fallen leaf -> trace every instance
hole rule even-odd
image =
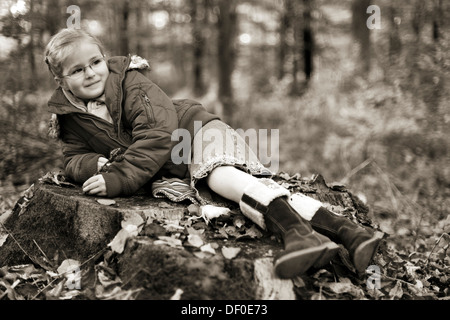
[[[196,229],[192,227],[186,227],[186,231],[187,230],[189,234],[198,235],[202,235],[205,231],[205,229]]]
[[[211,205],[204,205],[200,207],[201,215],[207,224],[212,219],[217,218],[230,212],[230,209],[226,208],[227,207],[222,207]]]
[[[143,218],[137,213],[132,213],[124,216],[123,220],[121,222],[121,227],[126,230],[130,232],[130,236],[137,236],[141,231],[145,224],[145,222]]]
[[[280,172],[279,175],[279,177],[284,178],[282,179],[288,180],[290,179],[290,175],[288,173],[284,172]]]
[[[157,245],[162,244],[168,245],[172,247],[182,247],[182,240],[167,236],[159,236],[158,239],[160,240],[155,240],[154,243],[155,244]]]
[[[294,287],[302,288],[306,286],[305,281],[300,277],[302,276],[297,276],[292,279],[293,283],[296,286]]]
[[[8,234],[0,234],[0,247],[4,244],[8,237]]]
[[[142,289],[130,290],[124,290],[119,286],[112,286],[106,289],[101,285],[97,285],[95,288],[95,295],[97,299],[106,300],[128,300],[132,299],[132,295],[140,291]]]
[[[226,226],[222,228],[219,230],[224,230],[226,234],[233,237],[237,237],[241,235],[240,234],[236,229],[234,226]]]
[[[197,247],[197,248],[201,247],[204,243],[202,239],[199,235],[195,234],[189,234],[187,238],[187,244],[191,245],[189,246]]]
[[[418,280],[416,280],[415,284],[408,284],[407,287],[409,291],[410,289],[410,293],[414,294],[416,296],[422,296],[422,294],[425,290],[422,281]]]
[[[326,286],[327,287],[333,292],[339,294],[349,292],[353,289],[353,285],[349,279],[348,278],[344,278],[339,282],[337,282],[327,283]]]
[[[202,259],[210,257],[211,255],[212,254],[208,253],[201,251],[197,251],[192,253],[198,258]]]
[[[233,219],[233,224],[236,228],[240,229],[241,227],[245,225],[245,220],[243,216],[235,216]]]
[[[233,247],[227,247],[223,246],[221,250],[223,255],[226,259],[232,259],[236,257],[237,255],[241,250],[241,248]]]
[[[200,207],[198,205],[194,204],[190,204],[187,208],[189,215],[194,215],[199,216],[201,215],[200,211]]]
[[[329,288],[332,292],[338,294],[342,294],[346,293],[351,295],[357,299],[361,299],[364,297],[364,293],[362,289],[357,286],[353,284],[349,278],[343,278],[338,282],[326,283],[325,287]]]
[[[214,249],[218,249],[219,248],[219,244],[214,242],[209,244],[212,245],[210,246]]]
[[[116,204],[116,201],[111,199],[97,199],[97,202],[103,205],[106,205],[107,206]]]
[[[368,290],[367,289],[367,294],[371,297],[377,300],[383,297],[384,296],[383,291],[382,293],[379,289],[375,288],[374,289]]]
[[[122,282],[119,277],[112,276],[107,272],[104,270],[100,270],[97,272],[97,276],[99,281],[105,288],[109,286],[114,285],[121,284]]]
[[[255,226],[257,225],[252,225],[248,230],[247,228],[245,235],[250,236],[252,238],[261,238],[263,235],[261,231]]]
[[[167,232],[171,233],[176,232],[184,231],[185,228],[175,223],[166,223],[168,224],[163,224],[163,226]]]
[[[59,296],[59,300],[72,300],[77,296],[81,295],[82,292],[79,290],[68,290],[70,291],[65,291]]]
[[[203,245],[200,249],[202,252],[206,252],[214,254],[216,254],[214,247],[213,249],[210,243],[207,244]]]
[[[72,259],[65,259],[58,268],[57,271],[59,275],[63,275],[66,279],[66,280],[65,284],[67,288],[72,289],[80,289],[81,283],[81,277],[80,266],[81,266],[79,261]]]
[[[181,289],[180,288],[176,289],[176,290],[174,294],[170,299],[171,300],[181,300],[181,295],[185,292]]]
[[[12,214],[12,210],[10,209],[0,214],[0,224],[5,224],[7,220]],[[0,230],[1,232],[1,228],[0,226]]]
[[[114,238],[108,245],[111,249],[119,254],[123,252],[127,239],[131,237],[137,236],[141,231],[145,224],[144,220],[140,215],[135,213],[125,215],[125,216],[121,222],[122,229],[118,232]],[[107,200],[105,199],[100,199],[96,201],[103,200]]]
[[[17,265],[9,267],[8,270],[9,274],[14,274],[14,275],[19,277],[24,280],[32,279],[36,277],[37,274],[41,275],[42,274],[34,265],[30,264],[25,264],[21,265]]]
[[[324,298],[324,295],[321,294],[321,292],[317,293],[314,293],[310,298],[310,300],[327,300],[325,296]]]
[[[405,266],[404,266],[407,273],[409,275],[414,279],[419,275],[417,275],[416,271],[422,269],[420,268],[422,267],[413,265],[408,262]]]
[[[219,238],[228,239],[228,235],[226,231],[222,228],[221,227],[218,231],[218,233],[216,237],[217,238]]]
[[[50,290],[45,293],[46,299],[49,300],[56,300],[60,298],[65,282],[66,281],[60,281],[59,283]]]
[[[65,259],[57,269],[57,270],[60,276],[66,273],[69,273],[74,272],[72,271],[80,268],[80,262],[76,260],[72,259]]]
[[[399,281],[397,281],[395,285],[389,292],[389,296],[390,296],[392,300],[396,298],[400,299],[403,295],[403,291],[401,282]]]
[[[122,228],[116,235],[114,238],[108,245],[113,251],[118,253],[120,254],[123,252],[127,239],[131,237],[133,235],[126,229]]]
[[[50,184],[55,184],[59,186],[62,186],[75,187],[75,185],[66,181],[66,177],[60,172],[47,172],[45,175],[40,178],[39,177],[39,181]]]

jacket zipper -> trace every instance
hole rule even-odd
[[[120,137],[120,123],[122,115],[122,108],[121,106],[123,98],[123,89],[121,89],[119,91],[119,98],[118,100],[120,105],[118,107],[119,112],[117,122],[117,127],[114,126],[114,129],[118,137]],[[124,81],[126,70],[125,70],[120,80],[121,88],[124,82]],[[131,58],[131,54],[128,54],[126,62],[126,65],[129,66],[130,64]]]
[[[149,98],[146,93],[141,93],[141,95],[143,98],[146,105],[145,112],[146,110],[147,117],[149,121],[150,124],[153,124],[155,120],[154,119],[153,110],[150,99]],[[152,114],[149,114],[150,113]]]

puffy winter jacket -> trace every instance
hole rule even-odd
[[[121,148],[124,152],[124,159],[119,162],[113,162],[107,173],[102,173],[106,184],[108,196],[130,195],[156,178],[167,175],[183,178],[188,177],[188,168],[186,164],[175,165],[170,159],[172,147],[179,142],[170,140],[173,132],[177,127],[189,130],[192,139],[194,135],[194,121],[202,121],[203,125],[218,117],[210,113],[198,102],[191,100],[171,100],[159,87],[137,70],[130,69],[131,56],[126,57],[113,57],[107,60],[110,72],[105,88],[106,104],[113,120],[112,124],[94,115],[77,108],[68,101],[61,88],[56,89],[48,103],[49,112],[57,114],[60,130],[60,137],[63,143],[65,174],[76,182],[82,183],[97,172],[97,162],[100,156],[108,158],[112,149]]]

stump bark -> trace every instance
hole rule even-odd
[[[83,261],[100,259],[106,252],[111,253],[111,245],[126,228],[123,223],[134,217],[139,217],[144,221],[133,235],[122,239],[124,243],[123,252],[114,252],[117,270],[126,287],[142,289],[138,299],[170,299],[178,289],[184,299],[295,299],[292,281],[277,279],[272,272],[272,262],[274,255],[283,249],[280,240],[262,230],[242,215],[236,205],[229,204],[231,215],[214,219],[208,223],[193,213],[189,202],[174,203],[164,199],[155,199],[150,195],[139,193],[133,196],[108,199],[84,195],[80,187],[51,184],[37,181],[18,202],[4,225],[9,237],[0,248],[0,266],[33,263],[50,270],[55,270],[59,263],[68,258]],[[273,179],[293,192],[300,192],[319,200],[332,209],[344,214],[359,224],[374,228],[369,216],[369,209],[343,186],[328,186],[321,175],[316,175],[309,179],[281,174]],[[188,237],[197,231],[206,245],[213,244],[212,249],[205,251],[188,243]],[[243,222],[239,228],[235,227],[234,233],[225,234],[226,228],[233,225],[232,219],[240,217]],[[233,248],[240,252],[234,257],[226,257],[223,253],[223,248]],[[160,240],[169,238],[179,241],[175,244]],[[256,229],[261,232],[258,236],[248,231]],[[344,252],[341,258],[348,264]]]

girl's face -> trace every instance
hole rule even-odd
[[[84,100],[90,100],[98,97],[102,95],[105,88],[105,84],[109,74],[107,64],[98,46],[95,44],[88,41],[78,41],[74,46],[77,51],[69,55],[63,63],[63,76],[60,80],[60,84],[63,88],[72,92],[75,96]]]

